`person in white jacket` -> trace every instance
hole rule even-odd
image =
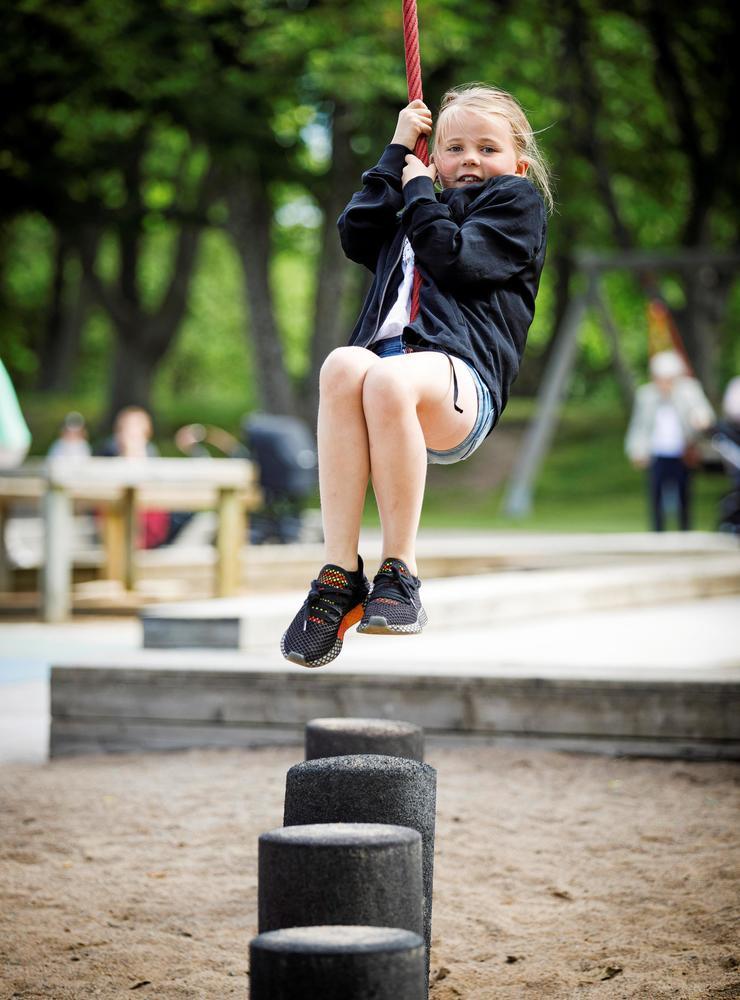
[[[31,443],[31,435],[21,410],[12,382],[1,360],[0,361],[0,469],[13,469],[22,463],[26,456]]]
[[[690,528],[690,487],[691,471],[690,452],[701,434],[715,421],[714,412],[698,381],[688,375],[685,363],[676,351],[664,351],[654,355],[650,361],[651,382],[639,387],[625,441],[625,452],[635,468],[647,469],[652,528],[658,532],[665,529],[666,499],[672,489],[678,497],[678,518],[681,531]]]

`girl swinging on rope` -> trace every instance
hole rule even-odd
[[[311,668],[325,664],[339,655],[346,629],[357,623],[359,633],[402,634],[419,633],[428,620],[420,601],[415,549],[428,463],[450,464],[467,459],[491,432],[505,406],[523,354],[545,254],[547,204],[552,205],[546,169],[523,109],[510,94],[487,85],[468,85],[445,93],[436,125],[433,160],[428,167],[412,153],[419,136],[432,133],[432,114],[422,100],[414,100],[400,112],[394,136],[337,222],[345,255],[373,271],[374,280],[348,344],[330,353],[321,369],[318,426],[319,476],[326,559],[303,604],[281,639],[281,651],[288,660]],[[371,587],[358,551],[361,517],[369,479],[373,486],[381,521],[383,558]],[[411,300],[415,265],[422,277],[418,314],[412,319]]]

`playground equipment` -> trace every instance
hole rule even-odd
[[[288,927],[330,924],[353,924],[399,928],[422,934],[421,837],[417,831],[405,827],[381,824],[325,823],[281,828],[261,835],[259,839],[259,932],[264,932]]]
[[[423,761],[424,751],[423,730],[420,726],[404,722],[380,719],[342,718],[320,718],[309,721],[305,729],[305,760],[360,754],[376,754]]]
[[[251,1000],[424,1000],[427,994],[423,941],[418,935],[400,929],[357,926],[319,926],[290,928],[261,934],[250,943]]]
[[[306,761],[289,769],[286,782],[284,829],[260,837],[259,904],[260,932],[269,927],[323,920],[345,921],[348,926],[293,928],[260,934],[252,943],[252,1000],[416,1000],[427,997],[431,927],[436,788],[436,771],[419,760],[386,755],[399,750],[420,758],[423,754],[423,737],[417,726],[373,720],[321,719],[308,724],[306,735]],[[404,34],[409,101],[422,97],[416,0],[403,0]],[[415,271],[411,315],[418,313],[420,274]],[[427,141],[420,136],[415,152],[427,164]],[[403,930],[354,925],[385,921]],[[324,752],[345,754],[311,759],[319,747]],[[420,938],[408,931],[423,930],[425,948]],[[379,752],[347,753],[361,748]]]
[[[259,836],[258,894],[259,934],[251,943],[251,1000],[427,1000],[430,949],[436,789],[436,771],[418,760],[379,754],[356,754],[306,760],[287,771],[284,827]],[[369,739],[376,745],[411,747],[417,753],[423,750],[423,734],[415,724],[378,719],[315,719],[306,725],[306,746],[310,732],[331,741]]]
[[[251,457],[259,467],[259,481],[264,501],[263,507],[253,514],[251,522],[251,542],[258,543],[273,541],[285,543],[299,540],[301,526],[301,515],[307,500],[317,485],[317,458],[314,434],[303,421],[289,416],[260,413],[251,415],[243,420],[242,431]]]
[[[423,100],[422,79],[420,57],[418,23],[416,0],[403,0],[403,28],[408,97],[409,102],[416,100]],[[410,321],[412,322],[418,316],[422,280],[419,270],[415,266],[411,300]],[[420,133],[413,152],[426,166],[429,162],[427,137]]]
[[[427,764],[400,758],[369,754],[335,757],[305,761],[290,768],[286,781],[284,825],[289,826],[322,823],[377,823],[404,826],[418,831],[422,839],[422,862],[424,913],[424,937],[428,951],[431,941],[432,903],[436,790],[436,771]]]
[[[503,503],[504,512],[511,517],[524,517],[531,509],[535,482],[556,430],[560,407],[565,398],[577,355],[579,335],[588,312],[593,309],[598,315],[612,348],[617,373],[627,396],[632,392],[631,374],[624,363],[619,348],[619,331],[602,292],[601,283],[605,274],[617,269],[638,275],[664,270],[668,271],[689,272],[701,267],[711,267],[717,274],[736,271],[740,263],[740,254],[730,252],[724,253],[693,249],[673,252],[649,251],[628,251],[606,254],[583,251],[576,255],[575,269],[583,278],[583,289],[571,298],[560,326],[555,344],[539,389],[535,414],[528,428],[515,466],[508,483]],[[674,341],[673,345],[686,358],[683,345]],[[654,312],[657,300],[654,293],[651,297]]]

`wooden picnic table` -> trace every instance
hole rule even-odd
[[[103,511],[103,539],[106,555],[106,577],[120,581],[126,590],[134,589],[136,578],[135,557],[137,510],[148,509],[188,511],[215,509],[218,515],[215,595],[228,596],[237,593],[241,574],[240,556],[247,529],[247,512],[256,508],[261,501],[255,465],[246,459],[170,458],[97,458],[71,459],[60,457],[0,473],[0,542],[8,510],[13,503],[26,500],[40,502],[44,523],[44,557],[42,571],[42,616],[45,621],[61,621],[68,616],[71,606],[72,557],[71,550],[73,508],[76,501],[87,502]],[[0,543],[0,588],[6,584],[9,573],[3,547]]]

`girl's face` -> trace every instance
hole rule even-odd
[[[459,112],[441,136],[437,136],[433,158],[443,188],[461,188],[472,184],[481,183],[493,177],[508,174],[524,176],[529,163],[519,157],[516,151],[510,125],[506,118],[498,114],[488,115],[466,109]]]

